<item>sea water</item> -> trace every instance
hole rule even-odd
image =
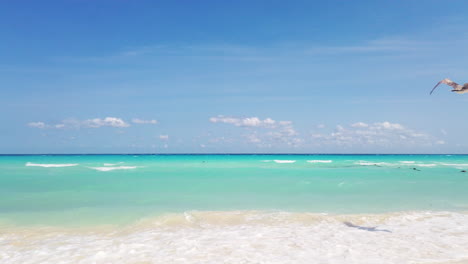
[[[46,155],[0,156],[0,263],[468,263],[468,171],[468,156],[460,155],[137,155]]]

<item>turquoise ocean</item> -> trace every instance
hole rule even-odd
[[[468,155],[151,155],[130,154],[122,155],[0,155],[0,263],[468,263],[468,171]]]

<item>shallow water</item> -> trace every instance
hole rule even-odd
[[[173,155],[65,155],[61,156],[0,156],[0,263],[279,263],[437,263],[468,260],[468,174],[460,171],[468,169],[468,156],[459,155]]]

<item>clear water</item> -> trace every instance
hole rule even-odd
[[[468,259],[468,175],[468,156],[462,155],[57,155],[40,156],[0,156],[0,263],[41,263],[45,261],[38,252],[56,252],[55,262],[72,263],[112,263],[116,261],[134,263],[161,261],[168,263],[214,263],[231,258],[227,263],[256,262],[270,258],[269,263],[310,263],[311,258],[328,263],[378,263],[421,263],[433,261],[458,261]],[[286,248],[274,238],[279,236],[298,247]],[[259,245],[260,255],[248,250]],[[403,250],[400,245],[412,245],[413,249]],[[237,249],[236,245],[246,244],[245,250]],[[332,238],[329,245],[324,242],[325,237]],[[217,247],[225,242],[225,251]],[[58,244],[66,246],[57,251]],[[116,254],[116,244],[121,252]],[[157,246],[159,254],[152,251]]]

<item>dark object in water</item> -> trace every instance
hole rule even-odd
[[[422,171],[416,168],[412,168],[412,169],[418,171]]]
[[[466,172],[466,170],[461,170],[461,172]]]

